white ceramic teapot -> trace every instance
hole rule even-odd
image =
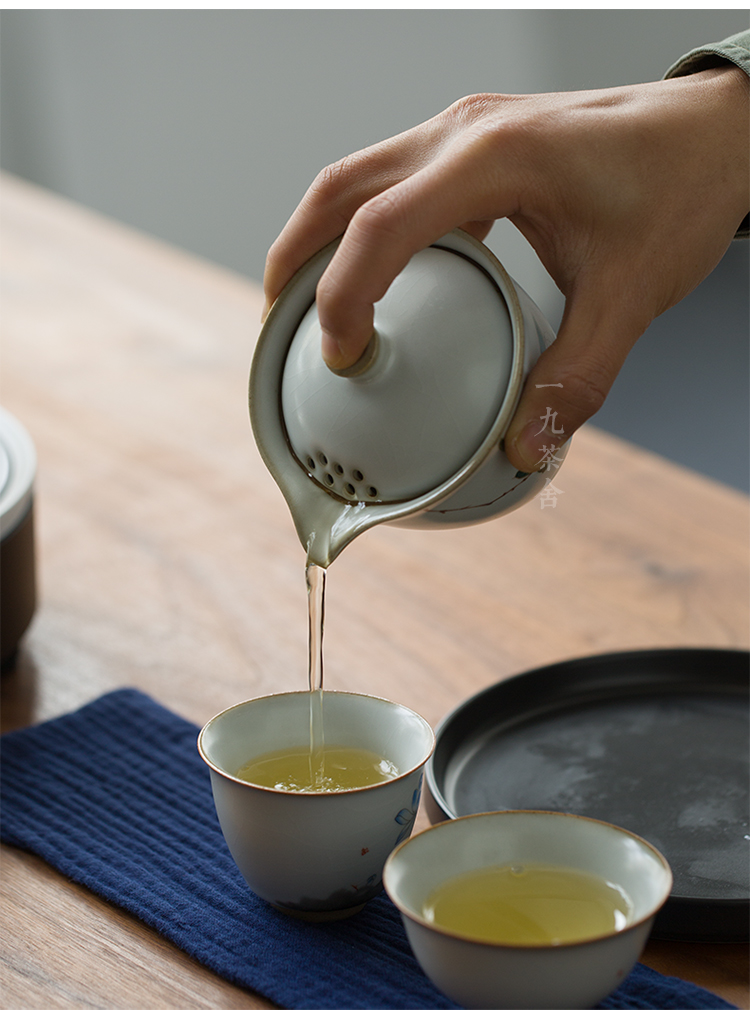
[[[536,305],[511,278],[486,246],[458,229],[415,255],[375,307],[373,339],[356,365],[338,374],[325,364],[320,353],[321,333],[315,302],[316,287],[339,242],[328,245],[302,267],[276,300],[260,333],[250,375],[250,411],[253,430],[261,455],[288,502],[298,533],[310,561],[325,568],[356,535],[383,522],[414,528],[437,528],[478,523],[511,511],[534,497],[545,486],[546,472],[518,473],[502,451],[503,439],[531,367],[556,336]],[[567,446],[555,448],[556,462],[563,459]]]

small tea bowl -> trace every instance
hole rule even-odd
[[[230,852],[251,890],[282,911],[312,920],[338,919],[354,913],[382,890],[382,871],[386,858],[396,845],[410,835],[420,799],[423,767],[434,747],[434,735],[426,720],[408,708],[380,698],[345,692],[322,692],[322,726],[326,745],[372,750],[397,766],[398,776],[369,786],[332,792],[291,792],[254,784],[238,778],[236,772],[249,761],[284,748],[310,746],[311,702],[318,704],[318,694],[299,692],[261,697],[240,703],[218,714],[205,725],[198,738],[199,753],[209,767],[217,816]]]
[[[597,820],[562,813],[535,811],[503,811],[470,815],[436,825],[400,845],[388,858],[384,871],[384,888],[400,911],[412,949],[423,970],[444,993],[466,1008],[585,1008],[595,1006],[623,981],[635,964],[647,940],[656,913],[669,896],[673,878],[665,858],[646,841],[625,830]],[[521,864],[549,864],[598,875],[625,891],[633,907],[625,928],[588,939],[545,946],[501,943],[471,939],[427,921],[423,913],[425,900],[440,884],[462,873],[493,866]]]

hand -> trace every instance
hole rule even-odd
[[[506,437],[506,451],[513,465],[526,471],[539,468],[547,433],[535,437],[548,407],[557,413],[563,442],[601,406],[630,349],[652,320],[688,294],[718,263],[748,209],[748,79],[740,69],[729,65],[675,79],[600,91],[527,96],[477,95],[461,100],[421,126],[343,159],[320,173],[268,254],[264,282],[268,306],[312,253],[343,233],[343,238],[316,291],[325,360],[344,368],[358,359],[372,333],[373,306],[414,254],[457,226],[483,240],[495,220],[507,216],[531,244],[567,300],[558,338],[532,370]]]

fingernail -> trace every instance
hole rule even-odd
[[[513,439],[512,444],[516,453],[523,460],[525,472],[537,471],[550,461],[551,454],[562,446],[566,440],[566,436],[562,433],[558,435],[552,433],[546,428],[540,428],[540,422],[537,418],[526,424],[517,437]]]
[[[266,299],[264,305],[261,315],[261,323],[264,323],[267,316],[270,310],[271,305],[268,299]]]
[[[338,368],[345,364],[340,343],[327,331],[323,329],[321,346],[323,359],[330,366]]]

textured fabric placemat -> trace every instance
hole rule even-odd
[[[217,974],[288,1008],[369,1008],[448,1008],[456,1005],[432,987],[411,953],[397,910],[384,894],[370,902],[360,914],[336,923],[313,925],[284,916],[255,896],[247,887],[227,850],[214,810],[208,771],[196,751],[198,728],[134,689],[112,692],[70,714],[33,727],[6,734],[1,741],[2,772],[0,837],[2,841],[34,852],[71,879],[135,915]],[[601,1007],[652,1010],[731,1007],[729,1003],[703,989],[639,965]]]

